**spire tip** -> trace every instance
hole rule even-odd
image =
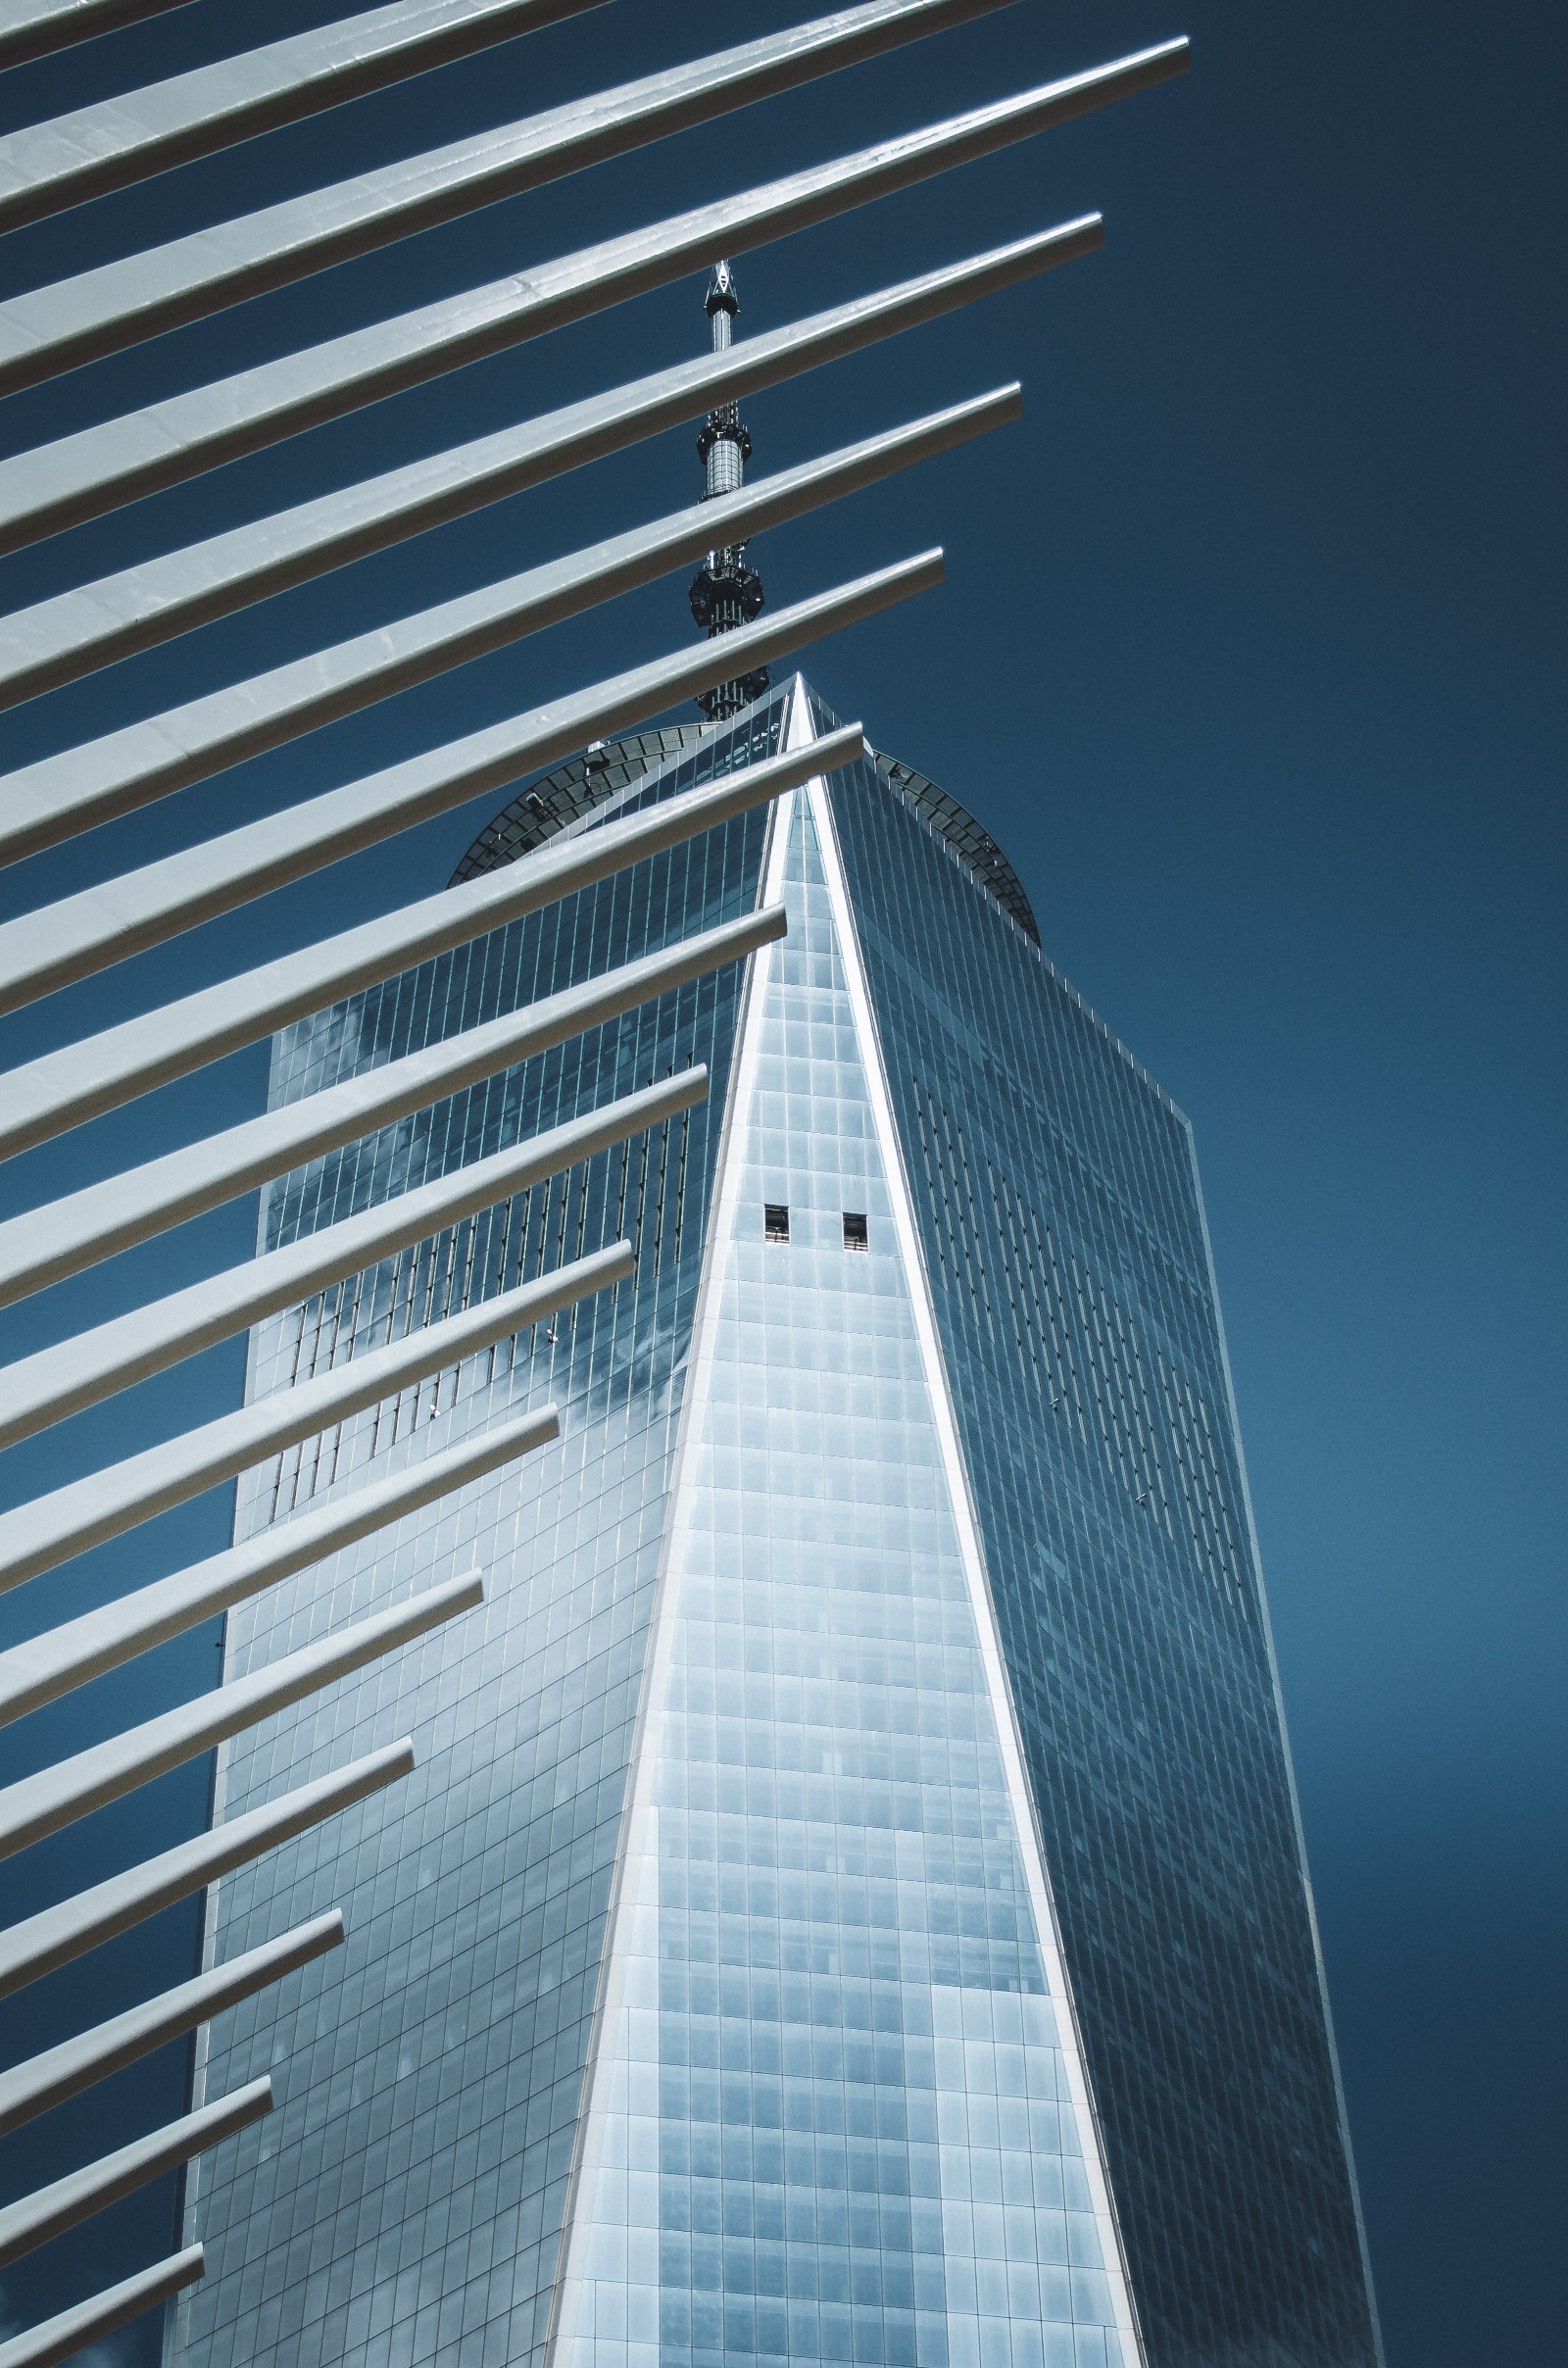
[[[710,321],[720,310],[733,318],[739,313],[740,303],[732,271],[727,260],[720,259],[713,266],[705,301],[705,309]]]

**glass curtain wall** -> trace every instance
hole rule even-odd
[[[779,810],[789,938],[760,962],[746,1025],[699,1326],[581,2179],[568,2238],[558,2355],[564,2368],[717,2368],[726,2363],[881,2362],[927,2368],[1133,2368],[1130,2320],[1062,1977],[1027,1868],[1027,1799],[1005,1772],[1006,1711],[959,1537],[963,1515],[919,1338],[912,1232],[903,1236],[806,793]]]
[[[217,1887],[208,1945],[220,1957],[339,1900],[349,1947],[218,2023],[198,2083],[216,2095],[270,2070],[283,2109],[193,2171],[187,2217],[214,2266],[174,2321],[172,2357],[194,2368],[521,2368],[554,2344],[564,2368],[692,2368],[863,2361],[903,2368],[1134,2368],[1141,2341],[1150,2368],[1374,2368],[1376,2335],[1203,1217],[1187,1121],[1042,956],[1021,888],[978,824],[921,776],[883,759],[758,814],[284,1033],[274,1049],[273,1099],[293,1099],[753,907],[768,865],[791,930],[755,972],[725,971],[283,1181],[263,1206],[267,1248],[700,1060],[713,1077],[706,1106],[256,1330],[249,1388],[260,1393],[625,1234],[638,1253],[635,1280],[246,1477],[239,1535],[548,1397],[564,1408],[561,1444],[230,1614],[223,1668],[236,1675],[456,1568],[485,1568],[484,1610],[226,1749],[218,1813],[239,1812],[403,1732],[416,1739],[415,1779]],[[645,773],[562,781],[502,814],[469,866],[685,787],[835,720],[796,679],[726,727],[648,745]]]
[[[171,2319],[171,2356],[195,2368],[365,2368],[432,2361],[521,2364],[540,2355],[548,2319],[733,1037],[741,972],[732,966],[287,1178],[264,1199],[260,1248],[273,1247],[696,1061],[711,1069],[710,1098],[678,1119],[256,1328],[248,1391],[258,1396],[625,1234],[638,1253],[634,1280],[245,1476],[235,1528],[241,1538],[332,1491],[355,1487],[538,1402],[562,1406],[562,1442],[280,1586],[227,1617],[223,1675],[237,1676],[445,1575],[478,1565],[487,1579],[482,1610],[228,1745],[219,1764],[216,1814],[231,1816],[405,1733],[418,1753],[413,1778],[220,1883],[211,1897],[208,1952],[225,1958],[332,1902],[345,1910],[347,1947],[217,2021],[197,2088],[215,2096],[270,2071],[280,2109],[191,2172],[186,2225],[210,2244],[210,2273]],[[291,1101],[753,908],[767,818],[758,813],[283,1032],[273,1048],[272,1102]],[[784,709],[775,699],[605,806],[606,816],[772,753]]]
[[[1190,1129],[1185,1118],[940,836],[867,765],[835,776],[830,795],[972,1487],[1142,2327],[1152,2368],[1371,2368],[1379,2352],[1313,1922]]]

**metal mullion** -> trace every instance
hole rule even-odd
[[[971,1301],[975,1296],[973,1274],[960,1222],[956,1183],[952,1170],[951,1147],[948,1142],[945,1113],[933,1094],[930,1098],[932,1156],[936,1177],[940,1221],[951,1248],[954,1284],[956,1288],[967,1288]]]
[[[679,1114],[680,1146],[675,1186],[674,1259],[678,1262],[682,1243],[686,1199],[692,1106],[688,1105]]]
[[[569,1206],[572,1186],[572,1173],[568,1171],[554,1179],[560,1188],[560,1204],[556,1250],[554,1264],[558,1267],[564,1262],[565,1241],[567,1230]]]
[[[368,1280],[374,1267],[362,1267],[353,1278],[353,1293],[348,1323],[344,1326],[340,1321],[339,1338],[350,1357],[354,1356],[359,1335],[361,1309],[365,1299]]]
[[[1176,1438],[1182,1484],[1192,1537],[1207,1573],[1213,1581],[1217,1576],[1207,1535],[1207,1507],[1200,1477],[1191,1452],[1191,1442],[1179,1431]]]
[[[974,1191],[973,1178],[965,1142],[960,1130],[956,1130],[962,1169],[962,1186],[968,1216],[968,1233],[973,1245],[974,1263],[979,1277],[981,1302],[993,1346],[1000,1346],[984,1255],[980,1208]]]
[[[615,1238],[620,1238],[624,1233],[625,1211],[631,1165],[631,1148],[629,1144],[620,1147],[618,1162],[618,1181],[616,1195],[616,1213],[612,1231]]]
[[[1020,1360],[1026,1369],[1033,1361],[1025,1335],[1018,1285],[1013,1272],[1013,1258],[1008,1240],[1009,1219],[1004,1209],[1002,1196],[995,1164],[987,1158],[987,1169],[997,1220],[997,1230],[1001,1251],[1004,1274]]]
[[[635,1225],[631,1238],[634,1275],[639,1283],[645,1271],[642,1251],[647,1213],[647,1188],[651,1164],[652,1137],[646,1134],[638,1138],[639,1166],[635,1205]]]
[[[578,1209],[572,1257],[576,1258],[583,1255],[588,1223],[590,1196],[590,1174],[589,1161],[586,1158],[572,1172],[572,1181],[578,1197]],[[683,1108],[681,1114],[683,1125],[688,1115],[688,1110]]]
[[[472,1302],[473,1281],[475,1270],[477,1246],[480,1220],[492,1212],[481,1211],[467,1222],[466,1247],[460,1290],[459,1308],[466,1308]]]
[[[1035,1311],[1036,1327],[1046,1364],[1049,1400],[1058,1403],[1065,1397],[1065,1378],[1055,1338],[1054,1322],[1047,1286],[1042,1275],[1036,1237],[1038,1228],[1033,1209],[1018,1195],[1015,1207],[1015,1217]]]
[[[1208,1450],[1208,1457],[1214,1476],[1213,1492],[1224,1528],[1224,1536],[1230,1550],[1230,1559],[1239,1576],[1240,1572],[1240,1558],[1230,1518],[1216,1445],[1204,1403],[1200,1398],[1199,1406]]]
[[[1184,1380],[1180,1385],[1186,1406],[1192,1413],[1187,1425],[1194,1478],[1194,1487],[1203,1551],[1213,1582],[1225,1593],[1229,1592],[1228,1575],[1225,1571],[1222,1539],[1215,1513],[1214,1493],[1208,1455],[1199,1430],[1199,1414],[1200,1403]]]
[[[1188,1460],[1183,1440],[1175,1376],[1167,1364],[1162,1351],[1156,1349],[1156,1360],[1167,1409],[1168,1425],[1176,1460],[1177,1474],[1195,1540],[1197,1535],[1196,1520],[1187,1467]]]
[[[1112,1439],[1107,1415],[1103,1386],[1103,1368],[1085,1293],[1085,1276],[1074,1257],[1072,1268],[1081,1323],[1103,1447],[1108,1460],[1119,1455]],[[1126,1478],[1124,1459],[1122,1477]]]
[[[345,1425],[338,1423],[331,1428],[331,1455],[323,1485],[327,1490],[336,1484],[342,1457],[345,1430]]]
[[[1193,1430],[1195,1450],[1209,1514],[1209,1522],[1217,1547],[1221,1544],[1221,1526],[1217,1515],[1223,1508],[1214,1462],[1211,1436],[1202,1400],[1189,1389],[1187,1394],[1194,1412]]]
[[[1102,1306],[1102,1295],[1087,1274],[1080,1274],[1080,1303],[1085,1308],[1085,1324],[1090,1341],[1090,1358],[1095,1366],[1095,1389],[1099,1398],[1099,1413],[1106,1440],[1106,1449],[1120,1465],[1124,1488],[1133,1484],[1127,1469],[1127,1447],[1120,1422],[1120,1391],[1115,1383],[1115,1359]]]
[[[309,1306],[302,1303],[294,1311],[296,1320],[293,1326],[292,1354],[286,1383],[282,1386],[295,1387],[300,1381],[306,1332],[311,1312]]]
[[[1027,1247],[1020,1219],[1017,1197],[1004,1176],[999,1179],[1004,1230],[1004,1251],[1016,1272],[1015,1319],[1026,1339],[1029,1360],[1038,1393],[1043,1398],[1053,1394],[1048,1387],[1049,1369],[1044,1360],[1045,1344]]]
[[[413,1306],[417,1280],[418,1250],[416,1245],[402,1247],[396,1258],[393,1286],[389,1298],[385,1346],[390,1347],[395,1341],[406,1338],[413,1327]]]
[[[1034,1312],[1036,1332],[1045,1368],[1047,1397],[1057,1402],[1065,1395],[1065,1376],[1057,1371],[1061,1361],[1055,1348],[1048,1290],[1040,1271],[1036,1251],[1033,1215],[1020,1199],[1015,1203],[1014,1216]]]
[[[300,1481],[296,1485],[294,1503],[296,1506],[302,1500],[307,1502],[317,1496],[323,1447],[327,1434],[325,1429],[313,1435],[307,1444],[311,1450],[309,1484],[300,1486],[304,1479],[305,1452],[302,1444],[300,1461]]]
[[[1152,1489],[1152,1478],[1149,1470],[1130,1384],[1131,1376],[1126,1319],[1119,1302],[1107,1292],[1104,1297],[1108,1313],[1104,1319],[1108,1350],[1114,1366],[1115,1391],[1122,1430],[1127,1442],[1128,1455],[1145,1495]]]
[[[955,1236],[961,1253],[971,1298],[978,1313],[983,1305],[981,1289],[977,1278],[979,1262],[972,1209],[964,1180],[959,1171],[958,1156],[955,1146],[954,1129],[945,1108],[937,1106],[950,1191],[949,1200],[955,1213]]]
[[[497,1270],[495,1287],[498,1291],[509,1288],[508,1275],[512,1258],[514,1216],[516,1224],[516,1262],[512,1277],[512,1284],[519,1283],[523,1278],[526,1265],[526,1248],[532,1209],[534,1188],[530,1186],[510,1204],[512,1211],[503,1237]]]
[[[427,1327],[431,1324],[434,1312],[434,1304],[440,1266],[441,1236],[420,1243],[418,1255],[425,1266],[425,1283],[420,1327]]]
[[[1160,1499],[1162,1514],[1168,1534],[1173,1534],[1168,1498],[1159,1448],[1155,1416],[1142,1357],[1135,1336],[1130,1335],[1130,1345],[1142,1411],[1141,1420]]]
[[[306,1307],[307,1327],[311,1336],[308,1368],[302,1376],[298,1363],[290,1385],[297,1387],[302,1377],[307,1380],[313,1379],[320,1368],[322,1340],[326,1317],[326,1291],[313,1294]],[[329,1367],[332,1358],[328,1353],[327,1362]]]
[[[282,1517],[291,1509],[297,1496],[297,1483],[301,1455],[301,1449],[297,1445],[276,1455],[271,1495],[270,1520],[275,1521]],[[283,1503],[285,1478],[292,1473],[288,1493],[288,1505]]]
[[[669,1126],[667,1122],[658,1129],[660,1148],[659,1178],[655,1196],[655,1227],[650,1262],[656,1276],[660,1275],[664,1225],[664,1209],[669,1159]]]
[[[518,1279],[532,1281],[541,1278],[545,1270],[546,1250],[555,1183],[553,1177],[541,1186],[538,1205],[538,1241],[536,1254],[529,1249],[529,1233],[524,1233],[522,1240],[522,1261],[518,1271]]]
[[[938,1258],[944,1270],[944,1281],[947,1261],[938,1192],[932,1163],[929,1127],[923,1091],[917,1079],[913,1084],[915,1114],[920,1145],[921,1158],[925,1172]]]
[[[1073,1352],[1070,1315],[1060,1269],[1055,1258],[1054,1241],[1048,1227],[1047,1241],[1050,1254],[1052,1281],[1058,1314],[1067,1373],[1071,1386],[1071,1406],[1076,1419],[1082,1445],[1089,1446],[1089,1434],[1082,1385]]]
[[[1031,1282],[1043,1319],[1043,1332],[1048,1343],[1054,1376],[1053,1396],[1065,1401],[1065,1367],[1056,1331],[1055,1315],[1048,1279],[1044,1270],[1044,1248],[1039,1238],[1039,1222],[1032,1207],[1020,1204],[1020,1217],[1029,1251]]]

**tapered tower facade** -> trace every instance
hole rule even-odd
[[[172,2330],[174,2357],[197,2364],[561,2361],[563,2368],[687,2368],[841,2361],[963,2368],[1372,2368],[1378,2344],[1189,1125],[1051,964],[1012,867],[972,815],[907,765],[878,755],[279,1037],[273,1099],[295,1098],[772,898],[789,909],[785,941],[290,1179],[268,1199],[270,1245],[700,1061],[712,1075],[708,1102],[259,1329],[250,1387],[261,1393],[624,1234],[635,1278],[251,1475],[239,1513],[247,1532],[550,1399],[564,1410],[561,1443],[229,1615],[230,1671],[470,1563],[487,1574],[482,1613],[228,1748],[219,1777],[226,1816],[344,1752],[412,1732],[417,1774],[213,1895],[217,1954],[329,1897],[347,1908],[348,1949],[220,2026],[200,2076],[218,2094],[268,2068],[283,2110],[193,2177],[186,2212],[213,2265]],[[808,738],[833,721],[798,675],[729,716],[609,744],[532,786],[481,835],[460,868],[471,877]]]

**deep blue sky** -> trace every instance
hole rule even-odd
[[[1196,41],[1188,79],[741,264],[742,333],[1095,206],[1107,216],[1102,255],[746,409],[765,468],[1020,375],[1025,424],[756,547],[776,602],[941,539],[946,589],[806,659],[832,704],[973,807],[1019,865],[1054,959],[1195,1119],[1239,1393],[1391,2368],[1568,2359],[1562,2333],[1563,1639],[1564,603],[1562,17],[1544,5],[1243,8],[1233,0],[1024,1],[989,20],[204,325],[0,407],[7,451],[171,388],[1181,29]],[[597,15],[0,244],[4,286],[29,286],[193,224],[805,15],[772,0],[721,12],[715,31],[673,0],[616,0]],[[698,469],[682,432],[2,719],[8,764],[692,498]],[[3,607],[686,353],[702,341],[701,283],[688,282],[0,567]],[[0,909],[13,910],[684,640],[683,576],[6,875]],[[10,1061],[444,877],[484,809],[429,827],[6,1027]],[[336,12],[321,0],[197,0],[164,20],[0,81],[0,120],[15,124]],[[5,1209],[256,1107],[266,1072],[261,1050],[0,1174]],[[238,1395],[238,1349],[214,1356],[0,1460],[0,1503],[31,1494]],[[251,1247],[245,1205],[1,1320],[6,1357]],[[0,1604],[6,1640],[224,1541],[228,1505],[220,1494]],[[3,2045],[20,2054],[184,1968],[191,1925],[175,1916],[11,2008]],[[6,1920],[201,1818],[199,1770],[8,1869]],[[0,1739],[0,1777],[209,1680],[207,1635]],[[178,2064],[159,2059],[0,2156],[13,2187],[86,2156],[119,2115],[178,2107]],[[0,2282],[20,2315],[53,2304],[79,2264],[118,2275],[166,2241],[161,2192]]]

